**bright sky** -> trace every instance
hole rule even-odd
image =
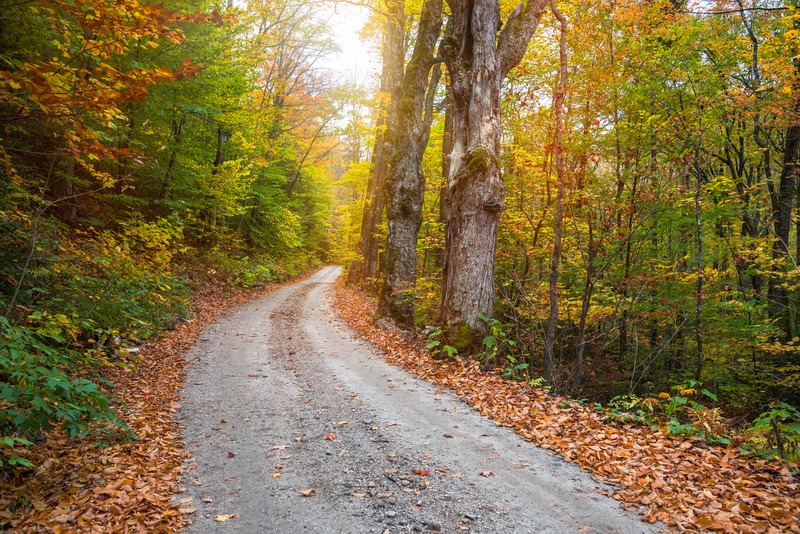
[[[341,74],[342,80],[354,81],[359,84],[372,85],[372,79],[379,66],[379,59],[375,52],[370,51],[370,46],[361,42],[358,33],[366,22],[368,17],[368,13],[366,8],[343,3],[339,3],[331,12],[331,17],[329,22],[334,38],[343,51],[332,56],[328,62],[333,70]]]

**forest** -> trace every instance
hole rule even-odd
[[[681,0],[513,1],[469,0],[370,0],[360,3],[370,16],[359,34],[381,63],[375,79],[347,80],[325,65],[338,48],[326,21],[334,5],[282,1],[8,0],[0,3],[0,422],[4,466],[32,466],[23,451],[56,424],[75,439],[124,431],[104,369],[135,365],[134,348],[191,318],[192,295],[206,284],[253,287],[290,278],[323,264],[342,263],[348,283],[377,298],[377,314],[424,336],[438,359],[478,358],[483,370],[601,407],[620,420],[668,426],[675,434],[702,435],[722,444],[743,443],[765,454],[796,460],[800,454],[800,186],[800,12],[794,0],[685,1]]]

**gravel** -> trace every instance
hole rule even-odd
[[[183,393],[185,399],[178,416],[183,424],[187,450],[192,454],[182,483],[186,493],[176,496],[185,506],[196,508],[188,532],[363,533],[526,533],[634,533],[659,532],[657,528],[620,509],[617,502],[601,494],[609,489],[575,467],[522,440],[509,429],[500,428],[445,391],[386,364],[378,351],[360,340],[334,316],[327,291],[340,269],[327,267],[308,279],[231,311],[208,329],[187,356],[190,362]]]

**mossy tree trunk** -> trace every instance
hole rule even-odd
[[[414,49],[398,91],[392,97],[392,111],[397,119],[397,128],[386,132],[392,148],[386,186],[387,239],[383,281],[379,302],[378,314],[389,316],[405,326],[414,326],[414,295],[417,259],[416,243],[422,219],[422,209],[425,186],[425,178],[422,171],[422,160],[428,141],[432,117],[434,96],[438,86],[441,71],[433,54],[441,31],[442,0],[424,0]]]
[[[377,130],[372,158],[372,170],[367,189],[367,197],[362,219],[361,231],[358,248],[361,258],[353,262],[348,272],[348,283],[363,285],[368,291],[374,291],[378,272],[379,256],[379,241],[378,228],[382,220],[385,204],[385,192],[391,148],[387,133],[397,129],[397,118],[389,104],[389,96],[398,90],[403,75],[404,59],[404,0],[387,0],[385,4],[386,18],[384,37],[382,48],[382,66],[380,91],[387,103],[377,122]]]
[[[445,325],[467,325],[479,340],[488,330],[488,324],[479,318],[483,315],[491,317],[494,303],[494,271],[496,238],[505,192],[498,161],[501,131],[500,114],[500,89],[503,78],[522,58],[549,0],[531,0],[520,4],[509,17],[499,34],[501,23],[498,0],[448,0],[451,13],[440,48],[448,70],[453,101],[453,134],[447,188],[443,199],[446,225],[446,242],[441,319]]]

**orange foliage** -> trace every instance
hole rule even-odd
[[[399,333],[385,331],[374,325],[369,317],[374,307],[354,289],[345,287],[341,281],[335,286],[335,305],[338,312],[361,336],[385,351],[387,361],[417,375],[430,382],[448,387],[460,398],[503,426],[513,428],[525,439],[562,456],[597,477],[618,487],[610,496],[623,503],[623,508],[641,512],[647,522],[660,521],[683,532],[704,532],[710,530],[733,532],[800,532],[800,485],[787,468],[780,463],[743,457],[741,449],[713,447],[701,441],[682,440],[642,426],[606,424],[602,412],[497,375],[480,372],[478,361],[458,358],[442,362],[434,360],[422,343],[412,345],[404,341]]]

